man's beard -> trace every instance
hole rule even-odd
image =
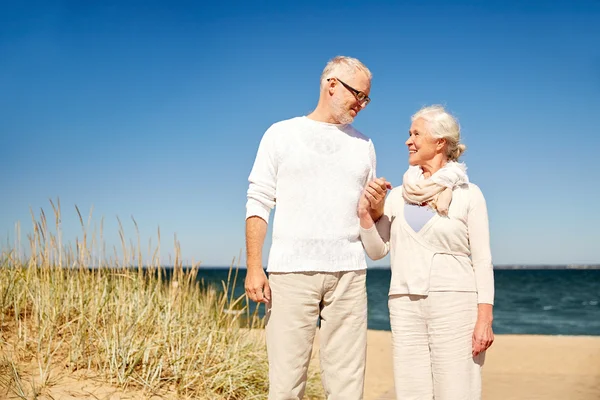
[[[350,115],[350,111],[346,109],[343,104],[339,103],[334,103],[333,106],[333,112],[334,116],[338,122],[338,123],[343,124],[351,124],[355,118]]]

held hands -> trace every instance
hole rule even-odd
[[[359,203],[358,206],[358,214],[361,219],[369,216],[370,202],[365,195],[364,191],[360,197]]]
[[[384,177],[380,178],[376,178],[370,182],[365,189],[364,194],[370,203],[370,207],[375,210],[383,206],[387,190],[392,188],[391,183],[387,181]]]
[[[253,301],[263,303],[269,303],[271,299],[271,292],[269,282],[263,269],[261,268],[248,268],[245,283],[245,290],[248,297]]]
[[[360,198],[358,208],[358,213],[360,218],[366,217],[368,213],[375,220],[379,218],[383,213],[383,209],[387,190],[392,188],[392,184],[382,177],[383,178],[376,178],[368,183]]]

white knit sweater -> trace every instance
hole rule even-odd
[[[255,162],[249,177],[249,188],[247,193],[246,218],[257,216],[268,222],[271,209],[277,205],[273,226],[273,237],[267,265],[268,272],[333,272],[366,269],[366,261],[360,237],[357,209],[358,201],[365,186],[375,175],[376,162],[375,151],[371,140],[349,125],[340,125],[318,122],[305,117],[298,117],[273,124],[265,133],[260,143]]]

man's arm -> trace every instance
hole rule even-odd
[[[385,178],[376,178],[376,169],[377,163],[376,154],[373,142],[369,140],[369,155],[371,162],[371,170],[369,175],[365,194],[370,201],[369,214],[374,222],[378,221],[384,213],[384,209],[385,197],[387,190],[392,188],[390,183],[385,180]]]
[[[246,213],[246,225],[247,273],[245,283],[246,293],[251,300],[266,303],[270,301],[270,290],[268,281],[262,265],[262,250],[265,240],[270,212],[275,207],[275,200],[277,173],[277,163],[275,139],[277,132],[271,127],[265,133],[260,143],[252,170],[249,177],[249,186],[247,194]]]
[[[270,301],[271,295],[268,280],[262,266],[262,250],[267,231],[267,222],[259,216],[251,216],[246,221],[247,273],[245,283],[245,289],[248,296],[252,301],[267,303]]]

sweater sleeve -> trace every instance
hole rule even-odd
[[[376,172],[376,164],[377,166],[376,158],[376,154],[373,142],[370,139],[369,144],[369,154],[371,166],[371,169],[368,176],[367,183],[377,177]]]
[[[481,190],[476,185],[470,184],[471,194],[468,215],[468,234],[472,260],[477,288],[478,298],[478,303],[494,304],[494,277],[490,243],[489,225],[486,202]]]
[[[276,200],[277,155],[276,157],[275,134],[273,126],[266,131],[261,140],[254,163],[253,167],[249,176],[249,187],[247,192],[246,215],[246,219],[253,216],[257,216],[268,222],[269,220],[270,211],[274,208]]]
[[[384,213],[378,221],[372,227],[367,229],[362,227],[360,229],[360,235],[363,246],[368,256],[373,260],[378,260],[384,257],[389,253],[390,249],[391,224],[393,211],[392,209],[393,203],[392,199],[394,191],[390,192],[390,193],[385,201],[384,208]]]

